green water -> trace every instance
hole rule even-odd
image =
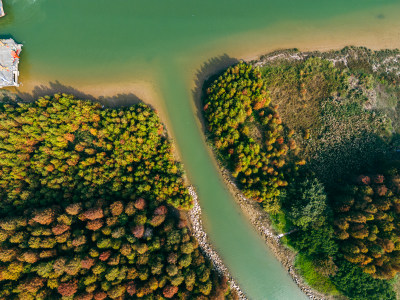
[[[44,83],[58,80],[61,84],[79,87],[95,83],[99,86],[120,81],[133,82],[143,78],[152,82],[163,100],[158,109],[165,108],[170,131],[176,141],[191,183],[197,187],[208,234],[230,271],[251,299],[301,299],[305,297],[270,252],[242,214],[225,188],[205,145],[192,92],[192,83],[202,63],[212,58],[226,54],[233,55],[281,47],[304,47],[309,43],[319,47],[328,47],[330,41],[357,43],[365,37],[365,44],[399,45],[398,14],[400,10],[400,2],[393,0],[279,0],[191,0],[91,0],[4,0],[7,16],[0,20],[0,37],[11,37],[24,44],[21,62],[21,82],[40,79]]]

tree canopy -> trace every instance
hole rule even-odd
[[[320,292],[336,295],[341,294],[356,299],[395,299],[391,278],[397,273],[397,245],[400,232],[397,227],[396,195],[393,190],[392,175],[383,174],[386,181],[384,187],[372,182],[373,173],[367,176],[372,180],[367,192],[372,195],[363,195],[360,191],[366,188],[349,180],[354,174],[374,170],[378,162],[393,160],[392,149],[399,149],[398,136],[399,128],[398,107],[399,84],[398,63],[393,58],[399,54],[398,50],[371,51],[361,47],[347,47],[339,51],[299,53],[296,49],[278,51],[261,57],[256,66],[242,62],[229,68],[206,83],[204,91],[204,113],[207,134],[220,162],[229,170],[237,185],[245,196],[259,202],[269,214],[275,228],[281,233],[291,233],[281,237],[281,242],[298,252],[296,264],[307,283]],[[359,203],[366,196],[372,199],[367,208]]]
[[[359,176],[356,183],[352,185],[348,185],[335,195],[333,204],[336,211],[335,222],[336,236],[340,241],[340,248],[347,260],[361,267],[364,272],[370,274],[375,278],[388,279],[393,278],[400,269],[400,177],[397,173],[397,170],[393,169],[394,174],[390,173],[385,176],[381,174],[368,176],[363,174]]]
[[[286,173],[290,168],[286,161],[290,152],[296,148],[296,142],[289,137],[293,134],[286,132],[276,108],[269,106],[271,100],[259,69],[245,63],[240,63],[230,68],[207,87],[204,110],[209,136],[214,146],[232,173],[244,194],[248,197],[260,202],[268,212],[277,212],[280,208],[279,196],[281,188],[287,185]],[[297,163],[302,164],[299,160]]]
[[[77,100],[67,95],[54,95],[29,104],[7,105],[0,106],[0,271],[1,299],[156,299],[200,299],[224,295],[228,289],[225,279],[220,277],[201,251],[196,240],[191,234],[182,210],[191,206],[192,200],[187,190],[179,165],[173,158],[170,144],[156,114],[148,107],[142,104],[122,109],[104,109],[100,104]]]
[[[53,204],[56,198],[59,202],[67,203],[94,196],[105,195],[129,196],[133,194],[145,196],[161,202],[165,200],[170,204],[180,208],[190,208],[191,199],[183,183],[179,164],[174,161],[169,143],[166,139],[162,124],[156,114],[147,106],[140,104],[123,109],[103,109],[99,103],[77,100],[67,95],[56,95],[51,98],[42,98],[31,104],[5,105],[0,106],[0,196],[2,200],[0,204],[1,214],[7,214],[25,206]]]
[[[300,182],[295,190],[287,196],[291,199],[287,200],[289,206],[288,211],[288,216],[294,225],[306,229],[306,228],[314,225],[316,227],[324,224],[328,214],[327,197],[323,185],[316,178],[310,179],[306,178],[305,180]]]

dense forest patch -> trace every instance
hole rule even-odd
[[[87,101],[75,100],[72,96],[56,95],[52,97],[42,98],[32,104],[4,105],[0,106],[0,212],[0,299],[7,299],[191,299],[220,298],[229,290],[226,281],[219,277],[209,260],[204,257],[195,239],[190,233],[185,217],[178,209],[190,208],[192,200],[185,185],[180,166],[173,158],[171,148],[159,119],[149,107],[141,104],[121,109],[104,109],[101,105]]]
[[[385,175],[385,188],[374,182],[371,175],[371,187],[362,187],[354,180],[359,174],[381,174],[376,169],[383,163],[397,159],[400,125],[399,121],[400,69],[398,62],[400,51],[373,51],[363,48],[347,47],[340,51],[300,53],[296,50],[280,51],[265,56],[251,64],[239,63],[205,84],[204,91],[204,111],[208,138],[222,164],[228,168],[246,197],[262,202],[263,208],[270,214],[271,220],[280,231],[292,233],[282,238],[282,242],[298,252],[296,266],[309,284],[319,291],[334,295],[341,294],[353,299],[395,299],[392,280],[398,269],[397,249],[400,238],[397,221],[398,196],[394,181],[400,169],[391,169],[391,175]],[[369,194],[363,194],[367,188]]]
[[[371,274],[374,278],[391,279],[400,271],[400,178],[396,169],[393,168],[384,175],[380,174],[370,176],[362,175],[357,178],[357,182],[353,185],[349,185],[339,188],[335,195],[333,202],[336,212],[334,223],[337,237],[340,241],[340,250],[344,253],[344,258],[353,263],[358,264],[365,273]]]
[[[286,160],[292,151],[296,149],[296,142],[290,138],[292,133],[286,131],[282,125],[282,121],[276,109],[269,106],[271,100],[269,96],[264,82],[258,69],[254,69],[249,65],[242,63],[230,68],[207,89],[204,110],[211,141],[224,162],[232,172],[232,176],[237,178],[237,182],[245,195],[261,203],[268,212],[278,212],[280,208],[279,197],[281,188],[287,185],[286,174],[298,167],[294,165],[287,165]],[[296,164],[302,164],[299,160]]]
[[[155,113],[148,107],[141,104],[125,109],[102,109],[101,105],[85,101],[77,101],[68,96],[55,95],[52,99],[42,98],[33,104],[6,105],[0,106],[0,195],[2,199],[0,203],[1,215],[26,206],[53,204],[56,198],[60,202],[80,201],[83,197],[88,198],[95,196],[117,195],[126,197],[135,194],[145,196],[149,194],[153,201],[166,201],[179,208],[189,208],[191,204],[190,196],[184,186],[179,164],[174,161],[169,144],[164,135],[163,127]]]

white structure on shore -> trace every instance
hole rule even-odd
[[[22,49],[22,45],[17,43],[12,39],[4,39],[0,41],[0,88],[11,86],[19,86],[18,79],[19,73],[18,69],[19,59],[19,55]]]
[[[1,17],[5,16],[5,12],[4,12],[2,0],[0,0],[0,17]]]

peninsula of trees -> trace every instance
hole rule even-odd
[[[208,139],[222,165],[229,171],[246,198],[259,202],[278,231],[291,233],[282,238],[282,242],[297,252],[295,266],[308,284],[322,293],[353,299],[395,299],[396,274],[400,271],[400,164],[396,163],[400,128],[398,107],[400,92],[400,67],[397,62],[400,51],[373,51],[363,48],[348,47],[340,51],[303,53],[293,50],[277,52],[260,58],[252,64],[240,62],[204,83],[203,108]]]
[[[180,165],[174,160],[166,134],[158,117],[150,108],[142,104],[120,109],[107,109],[96,103],[78,100],[65,94],[42,98],[31,104],[1,104],[0,112],[0,299],[199,299],[229,297],[226,281],[217,274],[209,260],[204,257],[195,238],[191,235],[183,212],[191,206],[192,200],[185,185]]]

